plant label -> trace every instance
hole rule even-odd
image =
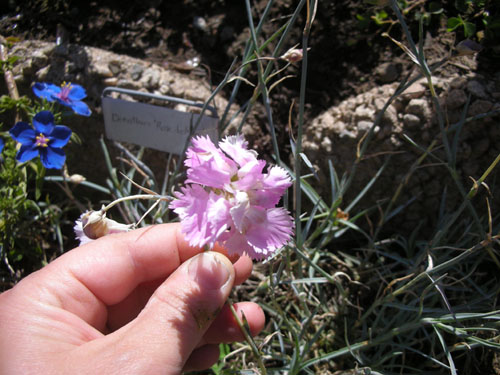
[[[200,104],[182,99],[155,95],[129,90],[113,88],[107,88],[103,93],[102,104],[105,126],[106,136],[114,141],[126,142],[170,153],[180,154],[184,152],[192,135],[208,135],[213,141],[217,140],[218,117],[208,115],[209,111],[207,109],[201,119],[199,113],[185,112],[166,107],[120,99],[106,96],[109,92],[114,91],[130,95],[143,96],[153,99],[177,102],[190,106],[200,107]],[[215,113],[214,108],[209,108],[210,112]]]

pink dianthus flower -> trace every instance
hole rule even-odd
[[[248,145],[242,135],[225,137],[216,148],[209,137],[200,136],[193,139],[192,146],[187,149],[185,164],[187,168],[186,186],[182,187],[180,192],[175,193],[176,198],[168,206],[179,215],[183,232],[191,246],[206,246],[213,247],[216,241],[226,248],[229,254],[247,254],[254,259],[268,258],[288,241],[293,233],[293,225],[292,218],[286,210],[276,206],[287,188],[291,186],[291,179],[287,172],[279,166],[272,166],[264,173],[266,162],[258,159],[255,151],[248,149]]]

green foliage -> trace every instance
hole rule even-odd
[[[445,20],[448,32],[458,32],[458,40],[466,38],[497,44],[500,37],[500,8],[491,1],[483,0],[466,0],[440,1],[436,0],[423,2],[413,1],[397,1],[398,5],[403,15],[406,15],[409,29],[417,29],[420,21],[428,28],[433,23],[439,27],[441,18]],[[374,25],[386,32],[394,26],[399,21],[390,16],[387,11],[390,1],[374,1],[368,3],[373,5],[366,14],[356,14],[359,28],[366,29]]]
[[[447,32],[454,31],[459,27],[463,27],[463,32],[465,37],[468,38],[474,37],[476,31],[476,27],[475,24],[471,23],[472,22],[464,21],[460,16],[456,17],[450,17],[447,21]]]
[[[36,253],[38,245],[32,241],[30,233],[26,230],[32,221],[33,216],[40,212],[34,200],[28,199],[28,178],[29,172],[27,166],[18,167],[15,158],[16,153],[14,141],[9,140],[3,152],[3,161],[0,166],[0,245],[3,250],[3,257],[9,257],[10,262],[18,262],[22,260],[26,250],[34,248]]]
[[[20,58],[17,56],[11,56],[6,59],[8,60],[0,60],[0,73],[3,74],[8,70],[12,70],[13,67],[18,60]]]
[[[23,96],[16,100],[7,95],[2,95],[0,98],[0,113],[10,110],[22,111],[27,113],[31,111],[32,104],[31,100],[27,97]]]
[[[16,162],[16,155],[18,147],[15,141],[11,139],[6,127],[12,128],[15,124],[0,124],[1,135],[5,145],[0,155],[0,275],[4,281],[5,286],[17,281],[26,272],[28,273],[41,267],[47,261],[46,248],[51,249],[52,254],[63,249],[63,237],[60,226],[64,219],[64,213],[73,206],[74,202],[53,203],[61,200],[59,194],[50,193],[44,190],[46,177],[46,171],[39,158],[23,163]],[[14,99],[7,95],[1,95],[0,100],[0,113],[10,113],[15,114],[23,121],[30,123],[34,115],[44,109],[53,112],[56,123],[61,123],[62,115],[55,102],[48,102],[47,100],[33,101],[26,96],[22,96],[18,99]],[[17,56],[10,56],[4,61],[0,61],[0,72],[4,73],[12,69],[18,60]],[[16,42],[15,38],[7,38],[5,42],[7,47]],[[70,140],[80,143],[78,136],[73,133]],[[71,190],[66,188],[66,194],[71,195]]]

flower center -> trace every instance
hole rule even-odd
[[[35,145],[38,147],[48,147],[48,142],[49,144],[50,139],[46,137],[41,132],[36,138]]]
[[[72,87],[70,82],[66,83],[67,82],[63,82],[61,85],[61,91],[56,95],[63,101],[68,101],[68,97],[70,93]]]

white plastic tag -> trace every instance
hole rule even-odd
[[[217,132],[218,118],[204,114],[194,132],[193,130],[197,123],[200,115],[189,112],[184,112],[164,107],[138,102],[134,102],[103,96],[102,103],[106,133],[107,137],[113,140],[130,143],[170,153],[182,154],[190,135],[208,135],[213,141],[217,141]]]

